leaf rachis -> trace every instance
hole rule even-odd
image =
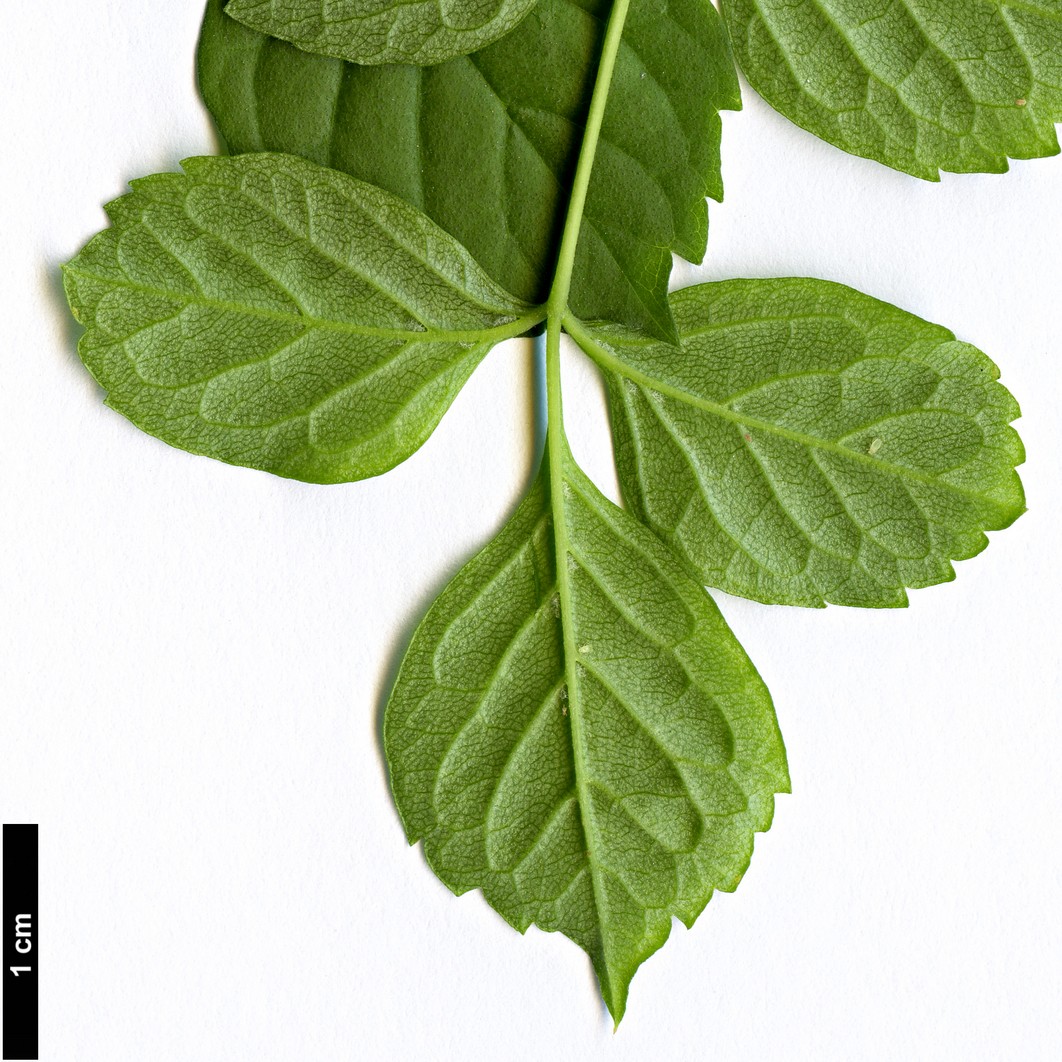
[[[571,458],[564,430],[560,354],[561,330],[568,311],[568,299],[589,184],[618,51],[630,0],[616,0],[610,13],[562,237],[556,273],[547,304],[546,362],[547,438],[544,460],[548,462],[557,582],[564,647],[566,701],[564,711],[570,726],[576,787],[584,836],[589,838],[590,826],[585,816],[591,802],[585,773],[586,745],[576,673],[579,653],[571,622],[572,604],[569,580],[569,545],[563,493],[566,488],[563,466]],[[626,989],[617,993],[608,976],[607,945],[603,934],[600,943],[603,960],[598,972],[610,1012],[618,1025],[625,1005]],[[587,842],[587,858],[596,909],[603,909],[599,871]]]

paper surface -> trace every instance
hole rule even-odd
[[[1022,405],[1029,512],[945,586],[914,593],[907,611],[791,610],[724,598],[719,603],[773,692],[794,780],[735,895],[716,895],[692,932],[680,927],[634,979],[625,1022],[613,1037],[584,954],[560,936],[515,933],[475,894],[453,898],[405,842],[389,796],[379,741],[379,708],[412,627],[455,569],[495,532],[517,501],[536,464],[531,346],[514,342],[492,352],[422,452],[384,478],[335,488],[304,485],[186,455],[142,434],[107,407],[73,350],[78,331],[61,302],[57,267],[106,223],[99,204],[122,193],[126,181],[217,148],[192,80],[200,4],[56,0],[6,11],[0,58],[6,141],[0,161],[3,335],[1,391],[0,804],[4,822],[40,822],[41,1058],[85,1061],[214,1059],[689,1059],[736,1060],[1054,1059],[1062,1055],[1059,802],[1062,455],[1062,158],[1015,164],[1009,176],[947,176],[936,186],[842,154],[789,125],[745,87],[745,112],[724,115],[725,204],[713,206],[705,267],[678,266],[674,284],[739,276],[811,275],[844,282],[952,329],[990,354]],[[565,398],[575,456],[609,493],[615,490],[600,387],[587,364],[571,356]]]

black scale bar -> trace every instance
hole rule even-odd
[[[38,1060],[38,825],[3,824],[3,841],[3,1060]]]

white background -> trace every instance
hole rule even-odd
[[[499,528],[535,465],[529,347],[508,343],[484,363],[429,443],[403,467],[375,481],[329,488],[303,485],[180,453],[142,434],[109,409],[73,351],[77,332],[58,293],[57,266],[106,223],[99,204],[122,193],[126,181],[217,148],[192,80],[200,1],[46,0],[5,6],[0,62],[3,109],[0,429],[2,565],[0,808],[4,821],[40,822],[41,1057],[48,1060],[645,1059],[777,1060],[1062,1058],[1059,778],[1062,694],[1060,678],[1062,159],[1015,164],[1009,176],[948,177],[935,186],[844,155],[790,126],[746,90],[746,112],[724,119],[725,206],[715,207],[706,267],[678,269],[675,280],[797,274],[842,280],[953,329],[991,354],[1022,404],[1029,513],[946,586],[915,593],[908,611],[798,611],[721,598],[721,607],[771,687],[789,751],[793,782],[736,895],[716,895],[693,932],[680,927],[634,979],[627,1018],[614,1037],[584,955],[559,935],[515,934],[476,894],[454,899],[406,844],[389,797],[378,737],[380,705],[411,627],[452,572]],[[575,452],[606,490],[614,490],[600,391],[589,369],[572,357],[566,397]]]

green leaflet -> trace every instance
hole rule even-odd
[[[1025,459],[1021,441],[1009,424],[1020,412],[989,358],[948,331],[843,286],[819,280],[738,280],[687,288],[671,296],[682,350],[603,329],[592,335],[571,321],[568,328],[607,372],[621,486],[632,509],[690,562],[699,579],[722,590],[774,604],[891,606],[907,604],[906,587],[922,587],[954,578],[950,560],[971,558],[988,544],[984,531],[1008,527],[1024,510],[1024,493],[1014,467]]]
[[[521,298],[541,302],[549,290],[597,64],[608,0],[542,0],[515,31],[484,51],[435,67],[360,67],[307,54],[248,29],[222,14],[220,0],[212,0],[207,9],[198,56],[203,95],[231,151],[279,150],[300,154],[388,189],[418,207],[458,239],[494,279]],[[638,0],[626,22],[587,199],[571,295],[572,311],[585,320],[617,320],[661,338],[675,338],[666,296],[672,251],[696,262],[704,255],[708,230],[704,194],[722,198],[719,164],[720,109],[740,107],[739,88],[721,18],[705,0]]]
[[[78,353],[108,394],[108,403],[144,430],[176,446],[233,463],[316,482],[336,482],[379,474],[406,458],[425,441],[481,358],[498,340],[521,333],[543,317],[499,289],[453,239],[404,201],[380,190],[293,156],[263,154],[226,159],[201,157],[184,162],[185,174],[161,174],[133,182],[133,192],[107,206],[113,227],[96,236],[64,270],[67,295],[76,318],[87,328]]]
[[[480,49],[510,31],[527,13],[537,0],[385,0],[228,0],[227,13],[252,28],[290,42],[306,50],[363,64],[401,63],[430,65]]]
[[[652,534],[601,496],[576,466],[566,448],[545,464],[564,471],[559,491],[544,471],[519,510],[494,541],[462,570],[436,601],[416,632],[385,713],[385,744],[394,794],[410,843],[422,838],[427,859],[440,878],[457,894],[476,888],[520,932],[531,924],[567,935],[590,954],[607,1004],[617,1024],[623,1015],[629,983],[638,965],[666,941],[674,915],[690,927],[716,889],[733,890],[748,866],[755,832],[769,828],[775,793],[789,791],[785,754],[768,691],[710,599]]]
[[[1060,151],[1053,123],[1062,120],[1062,0],[723,0],[722,6],[743,73],[771,105],[799,125],[842,149],[927,179],[939,180],[939,170],[1005,172],[1008,158],[1023,159],[1053,155]]]

